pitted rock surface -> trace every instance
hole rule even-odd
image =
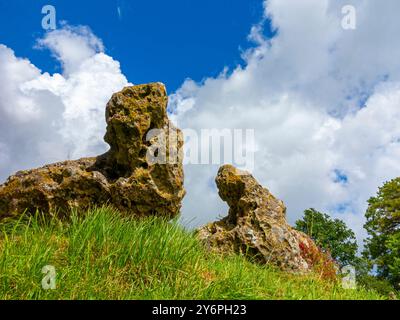
[[[271,263],[286,271],[301,273],[311,271],[313,267],[307,258],[305,251],[318,252],[319,250],[314,243],[307,235],[292,228],[286,221],[286,209],[283,202],[274,197],[268,190],[260,185],[252,175],[247,172],[239,170],[230,165],[220,167],[216,180],[220,196],[230,207],[228,216],[217,222],[213,222],[199,229],[198,236],[210,249],[224,253],[238,253],[243,254],[260,263]]]
[[[67,215],[71,209],[85,210],[93,206],[111,205],[124,212],[140,216],[156,215],[171,218],[179,213],[184,195],[182,157],[183,136],[180,130],[174,127],[167,117],[167,93],[164,85],[160,82],[123,88],[121,92],[115,93],[106,106],[107,131],[104,139],[110,146],[110,151],[97,157],[68,161],[52,164],[36,169],[21,171],[9,177],[5,183],[0,186],[0,218],[19,215],[26,211],[32,213],[39,211],[45,214],[52,213]],[[168,145],[165,149],[165,157],[169,156],[171,150],[176,153],[176,160],[163,163],[148,162],[147,152],[152,145],[147,136],[148,132],[153,129],[164,130]]]

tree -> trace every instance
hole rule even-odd
[[[376,269],[378,276],[388,280],[397,288],[399,288],[400,276],[400,177],[385,183],[382,187],[380,187],[376,196],[372,197],[368,200],[368,208],[365,215],[367,221],[364,226],[369,235],[365,242],[364,256],[371,260]]]
[[[340,266],[351,265],[355,265],[358,261],[356,255],[358,248],[354,232],[342,221],[338,219],[332,219],[326,214],[319,212],[314,209],[305,210],[303,219],[296,221],[295,226],[296,229],[309,235],[316,243],[320,247],[331,254],[332,258],[335,259]]]

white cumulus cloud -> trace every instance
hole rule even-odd
[[[99,154],[108,149],[102,138],[105,132],[105,106],[111,95],[129,83],[121,72],[119,63],[104,53],[104,45],[87,27],[74,27],[64,26],[64,28],[47,33],[43,38],[38,40],[38,47],[49,49],[51,53],[62,65],[62,73],[51,74],[41,71],[27,60],[16,56],[13,50],[0,44],[0,180],[4,180],[7,176],[16,171],[51,162]]]
[[[181,128],[193,128],[199,131],[205,128],[254,128],[257,148],[253,173],[258,180],[287,204],[289,221],[293,223],[309,206],[326,211],[344,220],[357,232],[359,239],[365,236],[363,228],[366,201],[384,181],[399,176],[400,168],[399,122],[400,118],[400,43],[396,30],[400,30],[400,21],[397,16],[400,9],[400,2],[392,0],[382,2],[362,0],[352,1],[357,13],[357,26],[355,30],[345,30],[341,27],[342,9],[350,1],[316,0],[293,1],[289,0],[267,0],[265,4],[265,19],[270,19],[276,35],[270,40],[263,36],[262,23],[252,28],[250,36],[257,46],[244,54],[245,66],[239,66],[230,73],[223,70],[218,78],[208,78],[199,84],[188,79],[171,98],[170,109],[174,114],[174,119]],[[188,166],[186,172],[187,195],[184,201],[184,218],[196,217],[195,225],[214,219],[227,209],[215,195],[215,187],[212,182],[218,168],[207,166]]]

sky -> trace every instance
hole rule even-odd
[[[365,236],[363,225],[367,201],[385,181],[399,176],[400,162],[400,47],[398,15],[400,4],[397,0],[325,0],[167,1],[52,1],[57,13],[57,30],[44,31],[41,26],[41,7],[48,2],[36,1],[0,1],[0,181],[19,169],[38,166],[50,162],[99,154],[108,149],[102,140],[105,129],[104,107],[112,93],[127,85],[157,81],[165,83],[170,95],[169,110],[171,118],[180,128],[200,131],[204,129],[254,129],[255,142],[250,151],[254,153],[253,175],[274,194],[286,203],[289,223],[301,217],[304,210],[311,207],[343,220],[355,231],[360,242]],[[214,181],[219,165],[190,165],[185,165],[185,186],[188,191],[183,203],[182,217],[196,226],[226,215],[227,207],[218,197]],[[356,19],[355,28],[343,28],[343,7],[347,5],[353,5]]]
[[[62,71],[60,65],[55,63],[54,59],[49,59],[49,52],[34,49],[36,40],[45,34],[41,24],[42,16],[41,11],[43,6],[51,3],[56,9],[58,23],[64,21],[73,26],[83,25],[89,27],[96,36],[103,41],[107,53],[121,63],[122,72],[134,83],[145,83],[153,81],[163,81],[171,92],[177,90],[187,77],[200,82],[206,76],[217,76],[224,66],[234,66],[243,62],[241,58],[241,52],[253,44],[246,40],[251,26],[262,18],[262,1],[258,0],[205,0],[201,1],[185,0],[164,1],[160,0],[144,1],[114,0],[86,1],[68,0],[45,1],[37,0],[18,0],[12,1],[0,0],[0,41],[15,51],[17,56],[28,57],[33,64],[42,70],[53,73]]]

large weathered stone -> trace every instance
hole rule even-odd
[[[114,93],[106,108],[107,131],[104,139],[110,146],[110,151],[96,158],[86,158],[74,161],[68,161],[47,165],[41,168],[19,172],[8,178],[5,184],[0,186],[0,218],[18,215],[25,211],[32,212],[38,210],[45,213],[56,212],[66,215],[73,208],[84,210],[92,206],[107,204],[112,205],[124,212],[141,216],[153,215],[173,217],[179,213],[183,196],[184,198],[182,156],[180,151],[184,140],[181,131],[173,126],[167,116],[167,94],[164,86],[161,82],[124,88],[121,92]],[[164,155],[169,156],[171,150],[177,154],[175,161],[160,163],[148,162],[148,151],[152,146],[146,137],[151,129],[158,129],[164,132],[168,142]]]
[[[212,249],[224,253],[241,253],[260,263],[271,263],[286,271],[304,273],[312,270],[316,255],[322,254],[311,239],[303,233],[293,229],[286,221],[286,209],[283,202],[274,197],[269,191],[261,186],[251,174],[237,169],[230,165],[220,167],[216,180],[220,196],[230,207],[228,216],[217,222],[211,223],[201,228],[198,233],[199,238]]]

